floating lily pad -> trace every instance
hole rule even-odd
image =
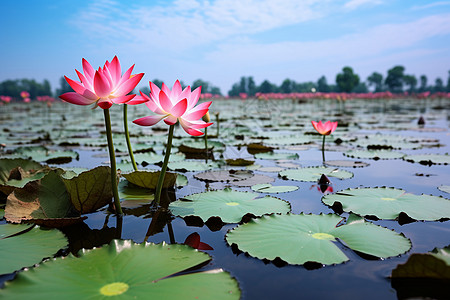
[[[220,164],[216,162],[211,162],[205,163],[204,161],[194,160],[185,160],[181,161],[171,162],[168,164],[168,168],[172,170],[179,171],[204,171],[219,168]]]
[[[311,143],[311,138],[307,136],[303,135],[304,136],[279,136],[264,140],[264,144],[269,145],[295,145]]]
[[[275,149],[272,147],[266,146],[260,143],[251,143],[247,145],[247,149],[248,153],[253,154],[268,152],[271,152]]]
[[[337,202],[341,204],[343,211],[355,213],[362,216],[375,216],[381,219],[396,219],[401,212],[405,213],[410,217],[416,220],[426,220],[431,221],[446,218],[450,218],[450,200],[440,197],[429,195],[416,195],[408,193],[401,189],[379,187],[377,188],[365,188],[349,189],[343,190],[334,194],[327,195],[322,198],[323,203],[330,206]]]
[[[248,187],[252,186],[256,184],[260,184],[269,183],[274,181],[276,180],[272,177],[271,177],[264,175],[259,174],[255,174],[255,175],[249,178],[242,180],[234,182],[232,183],[235,185],[241,187]]]
[[[262,167],[258,169],[258,171],[272,173],[277,173],[285,169],[281,167]]]
[[[260,159],[279,160],[295,160],[299,158],[299,155],[295,153],[274,152],[266,152],[264,153],[258,153],[254,155],[256,159]]]
[[[197,174],[194,175],[194,177],[200,180],[211,182],[233,182],[243,180],[250,178],[255,175],[252,172],[248,170],[219,170],[217,171],[208,171]]]
[[[122,174],[122,176],[132,183],[141,187],[150,189],[155,190],[156,188],[160,172],[160,171],[155,172],[147,171],[135,171],[131,173]],[[166,172],[163,184],[163,188],[173,188],[176,182],[177,173]]]
[[[239,299],[240,291],[237,282],[226,272],[220,269],[208,271],[191,272],[176,274],[207,262],[211,259],[209,255],[185,245],[171,244],[135,244],[128,240],[113,240],[110,245],[95,249],[82,251],[79,258],[72,255],[63,259],[59,258],[43,263],[37,268],[33,268],[20,273],[14,281],[7,282],[2,294],[5,298],[16,299],[47,299],[49,294],[63,294],[66,299],[104,299],[111,297],[118,299],[194,299],[199,296],[208,299]]]
[[[269,196],[258,198],[260,194],[253,193],[234,191],[228,188],[227,189],[194,194],[188,196],[174,202],[170,203],[169,208],[173,214],[181,217],[192,216],[199,216],[203,221],[207,221],[211,217],[220,217],[224,223],[235,223],[240,222],[243,216],[247,214],[252,214],[256,216],[260,216],[264,214],[275,213],[286,213],[290,211],[290,206],[288,202]]]
[[[315,182],[319,180],[322,175],[323,174],[329,177],[334,177],[340,179],[348,179],[353,177],[353,173],[347,171],[329,167],[324,167],[320,166],[318,167],[309,167],[285,170],[279,173],[279,176],[285,179],[295,180],[300,181]]]
[[[91,170],[83,172],[79,175],[68,178],[63,175],[62,179],[70,196],[70,200],[76,209],[83,214],[92,212],[110,203],[111,203],[113,195],[111,187],[111,182],[110,167],[100,166]]]
[[[450,164],[450,155],[446,154],[419,154],[415,155],[408,155],[402,158],[407,161],[418,163],[426,165],[441,164],[447,165]]]
[[[29,267],[40,262],[43,258],[51,257],[58,252],[58,250],[66,246],[68,242],[64,235],[60,231],[55,229],[51,230],[44,230],[37,226],[33,228],[27,225],[19,225],[5,224],[0,226],[0,252],[2,253],[0,257],[0,274],[11,273],[24,267]],[[21,234],[13,235],[20,232]]]
[[[346,155],[345,156],[357,158],[374,159],[374,160],[383,159],[399,159],[405,156],[406,154],[400,152],[384,150],[350,150],[342,154]]]
[[[146,188],[140,187],[136,185],[132,184],[125,180],[124,180],[119,183],[118,187],[119,195],[121,201],[136,201],[148,203],[152,202],[154,199],[154,191]]]
[[[35,147],[20,147],[15,149],[14,153],[19,155],[24,158],[28,158],[40,162],[45,162],[51,164],[57,164],[68,163],[74,159],[78,159],[79,155],[77,152],[70,150],[63,151],[57,150],[51,150],[46,148],[42,146]]]
[[[438,188],[438,189],[444,192],[449,193],[450,193],[450,185],[443,185],[439,187]]]
[[[164,161],[164,159],[165,155],[161,154],[156,154],[152,152],[148,153],[140,153],[134,154],[134,156],[136,163],[141,164],[154,164],[159,163]],[[172,162],[181,161],[185,159],[185,155],[182,153],[171,153],[170,157],[169,158],[169,162]],[[127,157],[123,160],[127,162],[128,162],[128,157]]]
[[[258,184],[251,186],[252,190],[256,192],[265,193],[282,193],[294,191],[298,189],[298,187],[296,186],[274,186],[271,184],[267,183],[265,184]]]
[[[350,167],[355,168],[366,167],[370,165],[370,164],[361,161],[343,160],[331,160],[323,162],[328,166],[339,167]]]
[[[345,225],[337,226],[343,220],[339,216],[331,214],[327,215],[297,215],[290,214],[286,215],[272,215],[252,220],[233,229],[225,236],[229,245],[236,244],[240,250],[260,259],[274,260],[276,258],[280,258],[290,264],[304,264],[308,262],[316,262],[327,265],[345,262],[349,258],[334,244],[339,240],[353,250],[381,258],[385,258],[402,254],[409,250],[411,246],[410,241],[402,235],[359,218],[352,217]]]
[[[254,164],[254,162],[253,160],[249,160],[240,158],[236,159],[226,159],[226,164],[232,166],[248,166]]]

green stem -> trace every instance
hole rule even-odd
[[[160,201],[162,188],[167,167],[168,164],[171,151],[173,134],[175,125],[170,125],[168,138],[166,150],[164,161],[162,166],[160,175],[158,181],[155,194],[155,201],[156,205],[159,205]]]
[[[124,103],[123,108],[123,116],[124,128],[127,146],[129,154],[132,164],[134,170],[136,171],[138,170],[134,157],[130,141],[128,126],[127,117],[127,109],[128,105]]]
[[[204,140],[205,142],[206,158],[205,162],[208,163],[208,145],[207,132],[207,128],[205,128]]]
[[[322,154],[323,162],[325,162],[325,139],[326,135],[323,135],[322,151]]]
[[[217,125],[216,123],[217,127],[216,138],[220,137],[219,136],[219,124],[220,126],[219,121],[219,114],[217,114],[216,117],[216,121]]]
[[[107,137],[109,154],[110,158],[111,172],[111,181],[112,189],[114,200],[116,212],[117,214],[122,215],[123,213],[121,208],[119,194],[118,195],[117,174],[115,156],[111,127],[111,122],[110,118],[109,109],[103,109],[104,113],[106,132]]]

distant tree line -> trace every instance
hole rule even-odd
[[[346,66],[336,76],[334,84],[328,84],[326,77],[322,75],[316,82],[310,81],[300,83],[288,78],[283,81],[279,86],[265,79],[261,84],[257,85],[252,76],[241,77],[239,82],[234,83],[228,93],[229,97],[238,96],[243,93],[253,97],[256,93],[279,93],[312,92],[329,92],[366,93],[370,90],[376,92],[389,91],[393,93],[420,93],[428,91],[432,93],[441,92],[450,92],[450,70],[446,85],[441,78],[436,78],[434,84],[429,84],[426,75],[422,75],[417,79],[415,75],[405,74],[404,66],[398,65],[388,70],[385,78],[381,73],[375,72],[368,76],[365,82],[360,80],[360,76],[354,72],[351,67]],[[0,95],[9,96],[16,98],[20,98],[20,91],[26,91],[30,93],[30,98],[34,99],[38,96],[58,96],[64,93],[73,91],[63,76],[59,81],[59,86],[53,94],[49,81],[45,80],[41,83],[37,82],[33,79],[26,79],[6,80],[0,83]],[[213,95],[222,95],[220,89],[209,82],[201,79],[197,79],[191,85],[192,90],[202,85],[202,94],[209,93]],[[161,88],[163,82],[157,78],[151,81]],[[147,94],[150,92],[148,85],[139,90]],[[187,86],[182,82],[180,82],[183,87]],[[137,93],[140,91],[136,90],[132,93]]]
[[[229,96],[238,96],[243,93],[252,96],[258,93],[269,93],[324,92],[366,93],[370,90],[374,92],[378,92],[389,91],[393,93],[401,93],[405,92],[412,93],[421,93],[427,91],[434,92],[450,92],[450,70],[446,85],[441,78],[436,78],[434,85],[428,85],[427,75],[421,75],[418,80],[414,75],[405,74],[405,68],[402,66],[395,66],[389,69],[385,78],[381,73],[375,72],[368,76],[365,82],[360,80],[359,75],[355,73],[351,67],[345,66],[340,73],[336,74],[335,84],[328,84],[326,77],[322,76],[315,82],[311,81],[300,83],[288,78],[283,81],[279,86],[265,79],[260,85],[257,86],[252,76],[245,77],[241,77],[239,82],[234,83],[231,89],[228,93]]]

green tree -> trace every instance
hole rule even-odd
[[[374,92],[379,92],[383,91],[383,75],[377,72],[373,72],[367,79],[368,84],[370,87],[374,87]]]
[[[252,76],[246,77],[242,76],[239,82],[234,84],[233,84],[231,89],[228,93],[229,96],[239,96],[240,93],[245,93],[250,96],[252,96],[256,93],[257,89],[254,80]]]
[[[279,89],[281,93],[291,93],[293,90],[295,84],[296,83],[291,80],[287,78],[287,79],[284,80],[280,86]]]
[[[347,66],[342,69],[342,73],[337,74],[336,79],[336,83],[340,91],[349,93],[352,92],[355,87],[359,84],[359,80],[360,80],[358,75],[353,73],[353,69]]]
[[[390,91],[395,93],[399,93],[403,91],[403,81],[405,68],[402,66],[394,66],[392,69],[388,70],[388,74],[385,80],[385,83]]]
[[[450,92],[450,71],[448,72],[449,74],[448,75],[447,84],[446,88],[447,92]]]
[[[417,78],[413,75],[404,75],[403,80],[404,84],[409,87],[408,90],[408,92],[412,93],[416,91],[416,87],[418,82],[417,83]]]
[[[59,82],[60,83],[60,87],[57,89],[56,90],[56,96],[58,96],[67,92],[73,92],[73,90],[68,83],[64,77],[60,77]]]
[[[327,82],[327,80],[325,76],[322,76],[318,79],[317,84],[317,91],[319,92],[323,92],[325,93],[330,92],[330,87]]]
[[[433,89],[434,92],[443,92],[445,91],[445,87],[444,86],[443,81],[442,79],[438,77],[435,81],[435,85]]]
[[[264,80],[258,88],[258,92],[263,93],[273,93],[277,92],[277,87],[276,85],[271,83],[267,80]]]
[[[419,92],[424,92],[428,90],[427,83],[427,76],[425,75],[421,75],[420,78],[420,83]]]
[[[316,83],[312,82],[304,82],[302,83],[296,83],[294,86],[294,88],[293,92],[300,92],[298,93],[306,92],[310,93],[311,92],[314,90],[317,90],[317,86]]]
[[[358,93],[368,93],[369,91],[367,86],[366,83],[362,82],[360,82],[357,86],[353,88],[353,92]]]

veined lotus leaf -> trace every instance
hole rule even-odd
[[[278,257],[290,264],[304,264],[308,262],[316,262],[327,265],[338,264],[347,261],[348,257],[336,246],[337,239],[345,243],[349,248],[363,253],[382,258],[400,255],[409,250],[411,246],[410,240],[393,231],[362,220],[352,220],[345,225],[337,226],[342,220],[339,216],[331,214],[325,215],[301,215],[288,214],[286,215],[272,215],[252,220],[248,223],[240,225],[227,233],[226,238],[228,245],[236,244],[240,250],[260,259],[273,260]]]
[[[144,162],[148,164],[154,164],[159,163],[164,161],[164,155],[162,154],[156,154],[151,152],[149,153],[138,153],[134,154],[135,161],[139,164],[143,164]],[[182,153],[171,153],[170,157],[169,158],[169,162],[181,161],[185,159],[185,155]],[[123,161],[128,162],[128,157],[124,157]]]
[[[399,159],[405,156],[406,154],[400,152],[385,150],[350,150],[344,153],[342,153],[346,156],[356,158],[372,159],[376,160],[381,159]]]
[[[447,165],[450,164],[450,155],[446,154],[418,154],[416,155],[406,155],[403,159],[410,162],[414,162],[426,165],[441,164]]]
[[[401,189],[381,187],[375,188],[360,188],[343,190],[333,194],[326,195],[322,198],[322,202],[327,205],[332,206],[335,202],[339,202],[342,206],[343,211],[350,212],[363,216],[369,215],[373,215],[381,219],[396,219],[401,212],[405,213],[410,217],[416,220],[425,220],[429,221],[438,220],[444,218],[450,218],[450,200],[442,197],[427,195],[416,195],[408,193]]]
[[[449,193],[450,193],[450,185],[441,185],[443,186],[439,186],[438,189],[444,192]]]
[[[337,167],[348,167],[357,168],[366,167],[370,165],[370,164],[367,163],[362,161],[342,160],[328,160],[324,162],[326,166]]]
[[[175,186],[176,184],[176,187],[180,188],[187,185],[188,183],[188,179],[185,175],[181,174],[177,174],[176,181]]]
[[[241,187],[248,187],[252,186],[256,184],[262,184],[269,183],[275,181],[275,178],[260,174],[255,174],[255,175],[249,178],[242,180],[234,182],[232,183],[235,185]]]
[[[34,147],[30,146],[31,147],[20,147],[15,149],[14,153],[22,156],[20,157],[28,158],[40,162],[45,162],[51,164],[58,164],[67,163],[74,159],[78,159],[79,155],[77,152],[69,150],[64,151],[54,150],[47,149],[47,148],[42,146],[38,146]]]
[[[309,167],[285,170],[279,173],[279,176],[287,179],[299,181],[314,182],[318,181],[323,174],[329,177],[334,177],[340,179],[348,179],[353,177],[353,173],[348,171],[338,169],[329,167],[317,166],[319,167]]]
[[[114,240],[107,246],[82,252],[79,258],[71,255],[63,259],[59,258],[43,263],[38,268],[32,268],[19,274],[14,281],[7,282],[2,293],[5,298],[15,299],[47,299],[52,295],[58,295],[68,299],[105,299],[109,297],[116,299],[193,299],[197,298],[214,299],[240,299],[240,291],[236,280],[227,273],[220,269],[192,272],[177,274],[181,272],[208,262],[212,258],[207,254],[196,250],[186,245],[172,244],[136,244],[128,240]]]
[[[266,140],[264,140],[264,144],[267,145],[273,146],[274,145],[294,145],[311,143],[311,138],[305,135],[301,135],[299,136],[279,136],[270,138]]]
[[[0,191],[7,195],[9,195],[17,186],[21,187],[28,182],[39,178],[30,179],[25,181],[20,184],[13,179],[12,185],[10,182],[11,177],[11,171],[15,169],[20,167],[23,171],[34,175],[38,171],[44,168],[44,167],[35,161],[18,158],[14,159],[2,158],[0,161]],[[39,174],[39,176],[43,174]]]
[[[11,273],[24,267],[29,267],[39,262],[44,258],[51,257],[58,252],[58,250],[66,246],[68,242],[64,235],[60,231],[55,229],[49,230],[44,230],[37,226],[33,228],[27,225],[22,224],[18,225],[8,224],[0,225],[0,249],[1,253],[0,260],[0,274]]]
[[[226,164],[232,166],[248,166],[254,164],[254,162],[253,160],[249,160],[240,158],[236,159],[226,159]]]
[[[249,170],[220,170],[216,171],[208,171],[197,174],[194,175],[194,177],[200,180],[212,182],[233,182],[243,180],[250,178],[255,175]]]
[[[153,190],[135,185],[125,180],[122,180],[118,185],[119,196],[122,202],[123,201],[138,201],[146,203],[151,203],[154,199],[154,190]]]
[[[258,184],[251,186],[252,190],[256,192],[263,193],[280,193],[291,192],[296,190],[299,188],[296,186],[274,186],[271,184],[269,183],[265,183],[267,184]]]
[[[264,153],[258,153],[254,155],[256,159],[260,159],[279,160],[295,160],[299,158],[299,155],[295,153],[274,152],[266,152]]]
[[[67,179],[63,174],[62,179],[69,195],[73,205],[81,214],[90,213],[112,202],[113,193],[112,195],[111,182],[110,167],[104,166],[100,166],[91,170],[83,172],[77,176]]]
[[[199,216],[203,221],[207,221],[211,217],[220,217],[224,223],[236,223],[241,221],[243,216],[247,214],[252,214],[256,216],[260,216],[264,214],[275,213],[286,213],[290,211],[290,204],[283,200],[276,198],[267,196],[259,199],[260,194],[256,193],[234,191],[228,188],[227,189],[194,194],[187,196],[180,200],[170,203],[169,208],[173,214],[181,217],[192,216]]]
[[[205,163],[204,161],[194,160],[185,160],[187,161],[183,161],[169,162],[168,167],[168,168],[172,170],[183,171],[203,171],[220,168],[218,167],[221,165],[217,162],[212,161],[212,162]]]
[[[435,249],[431,252],[427,253],[413,253],[408,259],[406,263],[397,265],[397,266],[392,272],[392,278],[420,278],[441,279],[450,280],[450,246],[440,249]]]
[[[150,189],[155,190],[156,188],[160,172],[160,171],[155,172],[147,171],[135,171],[131,173],[122,174],[122,176],[132,183],[141,187]],[[163,188],[165,189],[169,188],[173,188],[176,182],[177,173],[166,172],[163,183]]]
[[[19,223],[22,221],[28,221],[45,220],[50,219],[53,223],[54,219],[60,220],[63,225],[63,218],[70,218],[78,216],[75,212],[74,208],[70,200],[65,186],[60,175],[64,171],[60,169],[55,169],[46,174],[42,179],[27,183],[24,188],[17,188],[8,196],[5,211],[5,217],[7,221],[14,223]]]

